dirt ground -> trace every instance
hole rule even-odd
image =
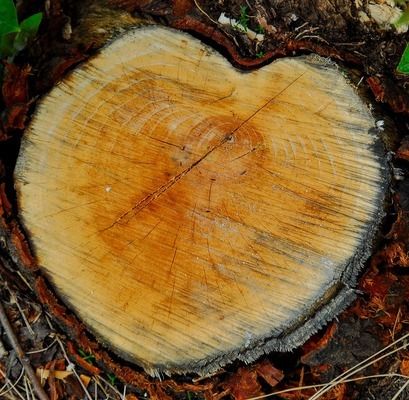
[[[255,0],[176,0],[172,1],[150,0],[71,1],[67,0],[18,1],[19,15],[24,17],[43,10],[45,16],[38,38],[16,58],[13,65],[5,64],[0,107],[0,157],[1,161],[0,200],[1,207],[0,264],[0,298],[19,341],[50,399],[170,399],[247,399],[278,392],[272,399],[310,399],[319,389],[320,385],[335,379],[350,368],[356,368],[330,386],[319,398],[339,400],[393,399],[400,389],[399,399],[409,399],[409,342],[406,336],[409,324],[409,182],[407,178],[409,157],[409,76],[398,74],[396,68],[409,36],[403,29],[397,31],[391,23],[400,9],[389,0]],[[75,317],[59,304],[38,271],[15,261],[15,251],[25,254],[27,244],[19,226],[12,177],[21,137],[40,96],[44,94],[70,70],[86,59],[111,38],[141,21],[162,24],[187,31],[213,46],[228,58],[235,67],[246,69],[256,68],[279,57],[315,53],[332,59],[348,72],[365,97],[374,105],[374,112],[379,116],[392,175],[384,222],[358,287],[358,298],[351,307],[300,348],[290,353],[273,353],[248,366],[238,361],[213,376],[200,379],[194,376],[151,379],[135,366],[127,364],[97,344],[85,330],[74,322]],[[9,337],[0,325],[0,398],[35,398],[32,382],[25,375]],[[245,32],[217,23],[222,13],[233,19],[248,18],[248,28],[264,35],[264,41],[251,40]],[[359,369],[355,366],[390,345],[387,350],[372,358]],[[10,240],[20,244],[12,250],[8,244]]]

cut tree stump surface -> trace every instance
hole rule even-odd
[[[232,67],[225,58],[189,35],[157,26],[139,28],[122,36],[68,76],[42,100],[23,139],[14,175],[20,214],[38,262],[58,294],[100,340],[127,359],[136,362],[152,374],[179,372],[205,373],[239,357],[248,361],[271,349],[285,350],[299,345],[352,300],[356,274],[368,255],[374,230],[381,216],[386,173],[374,121],[364,102],[335,66],[316,56],[282,59],[255,71],[244,73]]]

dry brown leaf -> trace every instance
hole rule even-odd
[[[407,253],[406,245],[402,241],[397,241],[388,245],[384,249],[377,253],[373,260],[377,265],[384,263],[388,266],[391,267],[397,266],[402,267],[409,267],[409,257]]]
[[[127,394],[125,397],[126,400],[137,400],[139,399],[135,396],[137,395],[131,394]]]
[[[401,144],[397,151],[396,152],[396,158],[404,160],[409,161],[409,136],[405,136],[401,142]]]
[[[64,371],[66,370],[65,359],[59,359],[57,360],[52,360],[46,363],[43,369],[48,370],[55,371],[53,370]]]
[[[257,379],[257,371],[245,368],[239,368],[237,372],[223,385],[227,389],[229,389],[231,394],[235,400],[244,400],[249,398],[256,397],[262,394],[261,390],[261,386]]]
[[[284,377],[284,375],[282,371],[277,369],[272,365],[270,361],[266,360],[259,363],[255,366],[255,370],[259,376],[263,378],[271,387],[275,387]]]
[[[347,395],[347,388],[345,382],[334,387],[327,393],[322,397],[322,400],[348,400]]]
[[[317,352],[327,347],[330,342],[334,336],[337,330],[337,324],[333,321],[327,328],[324,334],[320,334],[316,335],[311,338],[304,344],[303,349],[303,355],[301,358],[301,363],[308,363],[308,359]]]
[[[81,373],[80,378],[85,387],[88,387],[89,383],[90,383],[91,379],[89,376],[82,374]]]
[[[72,371],[52,371],[48,369],[41,368],[37,368],[36,373],[36,374],[41,381],[42,384],[49,378],[51,373],[56,379],[62,380],[65,380],[68,376],[72,375]]]
[[[401,361],[400,368],[400,373],[409,377],[409,359],[405,359]]]
[[[28,102],[28,76],[30,75],[31,69],[29,66],[21,67],[9,63],[5,63],[5,69],[4,78],[2,86],[2,92],[4,104],[8,108],[16,104],[20,104]]]
[[[56,360],[52,360],[50,363],[49,371],[48,384],[49,389],[48,390],[50,400],[59,400],[58,388],[56,382],[55,376],[54,376]]]
[[[291,392],[279,394],[282,399],[291,400],[308,400],[315,392],[310,389],[308,390],[293,391]]]

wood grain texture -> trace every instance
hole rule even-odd
[[[279,60],[249,74],[234,69],[223,57],[187,34],[159,27],[145,27],[133,31],[114,41],[63,81],[43,99],[24,138],[14,174],[21,218],[30,237],[38,262],[61,297],[99,339],[152,374],[186,372],[206,373],[238,357],[248,361],[271,349],[289,349],[300,344],[352,300],[355,275],[368,255],[372,234],[382,212],[385,172],[372,115],[340,71],[328,62],[315,56]]]

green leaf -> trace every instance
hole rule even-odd
[[[0,0],[0,58],[13,57],[20,51],[25,48],[28,42],[36,36],[41,23],[43,14],[41,12],[28,17],[19,24],[15,5],[13,0]]]
[[[13,0],[0,0],[0,36],[13,32],[18,32],[20,28],[19,27],[16,8],[14,4]]]
[[[15,32],[9,32],[11,33],[4,34],[0,36],[0,59],[7,57],[10,57],[15,55],[14,43],[17,33]]]
[[[249,19],[248,11],[248,7],[246,6],[240,6],[240,10],[239,25],[241,25],[244,29],[245,33],[247,31]]]
[[[393,23],[394,26],[397,27],[404,25],[405,25],[409,24],[409,5],[405,10],[400,16],[398,20]]]
[[[21,22],[20,27],[21,31],[25,32],[28,34],[30,39],[34,37],[37,33],[42,20],[43,15],[42,12],[40,12],[33,15],[32,15]],[[0,0],[0,2],[2,1],[4,0]]]
[[[2,86],[4,74],[4,65],[2,64],[0,64],[0,87]]]
[[[107,375],[109,383],[113,386],[114,386],[116,382],[116,378],[117,379],[115,375],[111,373],[108,373]]]
[[[264,34],[265,32],[265,28],[263,26],[259,25],[258,25],[256,29],[256,33],[260,34]]]
[[[42,19],[42,13],[38,13],[29,17],[23,21],[20,25],[20,32],[18,32],[15,38],[13,46],[16,53],[24,49],[29,41],[33,39],[36,35]]]
[[[29,40],[29,36],[26,32],[22,31],[19,31],[15,36],[15,38],[13,44],[13,48],[15,53],[16,53],[24,49],[26,46]]]
[[[409,43],[408,43],[402,55],[399,63],[397,67],[397,71],[400,73],[407,74],[409,74]]]
[[[90,353],[88,354],[83,350],[82,349],[78,349],[78,352],[80,355],[84,360],[85,361],[91,364],[93,364],[94,361],[95,363],[95,356]]]

